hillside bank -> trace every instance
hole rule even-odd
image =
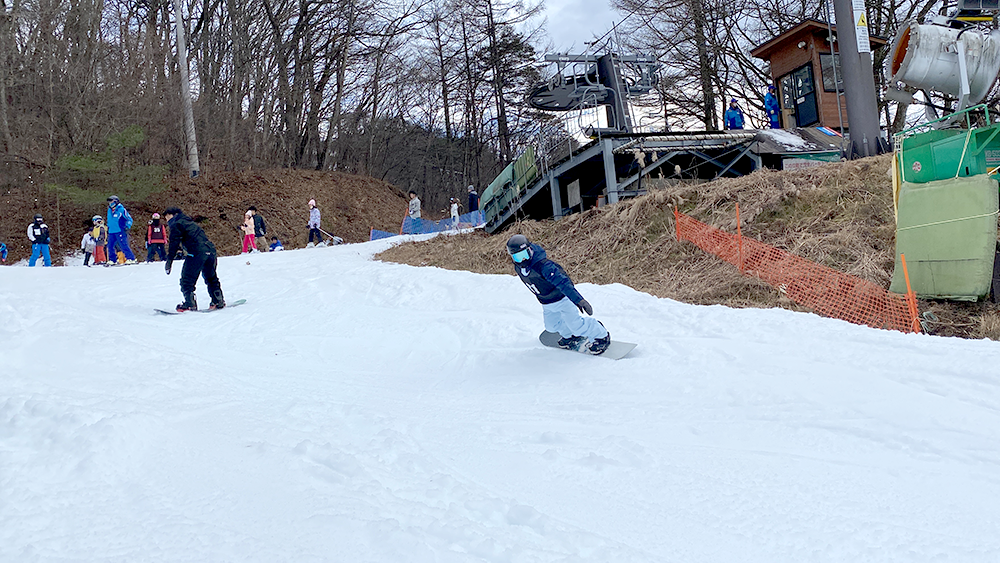
[[[688,243],[675,240],[673,206],[699,220],[726,231],[736,232],[736,203],[740,206],[743,234],[789,252],[888,288],[894,268],[895,222],[889,173],[891,157],[887,155],[793,171],[760,170],[740,178],[726,178],[704,183],[676,183],[654,182],[648,195],[554,221],[522,221],[493,237],[479,232],[396,246],[378,255],[379,260],[493,274],[514,274],[504,246],[509,235],[519,231],[544,246],[550,255],[567,269],[574,281],[601,284],[620,283],[653,295],[694,304],[766,308],[777,307],[808,312],[762,281],[744,276],[734,267]],[[920,312],[930,311],[937,321],[926,321],[927,331],[940,335],[1000,339],[1000,319],[994,304],[920,301]]]

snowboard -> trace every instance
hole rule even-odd
[[[191,311],[189,312],[202,313],[209,313],[221,310],[224,310],[241,305],[246,303],[246,299],[240,299],[235,301],[227,303],[226,307],[222,309],[200,309],[196,311]],[[181,315],[187,312],[180,312],[173,310],[153,309],[157,313],[167,315]]]
[[[606,351],[598,356],[601,357],[618,360],[624,357],[632,351],[638,344],[619,341],[612,339],[611,343]],[[543,331],[539,336],[540,342],[546,346],[590,355],[585,349],[573,350],[565,349],[558,347],[558,342],[562,336],[555,332]]]

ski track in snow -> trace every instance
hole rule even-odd
[[[613,336],[640,346],[618,362],[546,349],[536,339],[542,328],[540,306],[514,276],[489,276],[376,262],[369,257],[391,240],[357,245],[222,258],[218,269],[228,299],[248,298],[245,306],[206,315],[160,316],[152,311],[179,302],[178,272],[167,278],[160,263],[122,268],[0,268],[0,562],[140,561],[685,562],[1000,561],[1000,344],[880,331],[801,313],[694,306],[642,294],[621,285],[579,286]],[[199,301],[210,300],[199,280]]]

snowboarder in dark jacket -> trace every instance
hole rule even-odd
[[[610,334],[600,322],[592,317],[593,309],[577,290],[569,277],[560,265],[548,259],[542,246],[531,243],[524,235],[516,234],[507,241],[507,250],[514,264],[516,273],[542,305],[545,330],[560,333],[559,347],[578,351],[582,347],[589,353],[597,355],[605,352],[610,344]],[[579,312],[585,312],[589,316],[582,316]]]
[[[169,245],[165,267],[167,275],[171,274],[172,263],[178,251],[182,246],[186,253],[181,273],[180,286],[185,301],[177,305],[176,310],[180,312],[197,309],[195,287],[198,276],[202,275],[211,296],[210,310],[226,307],[220,282],[217,275],[217,252],[213,243],[209,240],[200,226],[176,207],[168,207],[163,214],[168,223],[169,233]]]

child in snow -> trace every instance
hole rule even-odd
[[[410,199],[408,206],[408,216],[412,219],[421,219],[421,202],[417,196],[416,192],[411,190],[408,195]]]
[[[242,253],[247,253],[252,250],[256,252],[257,248],[255,237],[255,228],[253,214],[250,210],[245,213],[245,219],[241,229],[243,233]]]
[[[34,267],[40,255],[42,256],[44,267],[51,267],[51,260],[49,247],[50,239],[48,226],[44,224],[42,214],[35,214],[33,222],[27,227],[27,235],[32,245],[32,253],[28,263],[30,267]]]
[[[5,263],[8,255],[8,251],[7,247],[4,243],[0,242],[0,262],[1,262]]]
[[[531,243],[524,235],[516,234],[507,241],[507,249],[515,266],[516,273],[542,305],[544,325],[547,331],[559,333],[562,337],[558,342],[559,347],[578,350],[582,347],[591,354],[598,355],[606,351],[610,343],[610,335],[601,322],[590,316],[594,313],[592,307],[580,294],[561,266],[547,258],[544,250],[539,245]],[[586,312],[588,316],[584,317],[579,312]]]
[[[459,226],[459,209],[460,205],[458,202],[457,198],[452,197],[450,200],[450,213],[452,224],[453,229],[458,230]]]
[[[107,265],[106,246],[108,235],[108,231],[103,219],[100,215],[95,215],[92,219],[93,228],[90,233],[95,242],[94,259],[94,265],[102,264]]]
[[[310,214],[308,223],[309,233],[309,237],[307,247],[315,246],[318,243],[322,243],[323,239],[320,231],[321,225],[321,214],[314,199],[309,200]],[[313,241],[315,236],[315,244]]]
[[[135,264],[136,260],[128,242],[128,229],[132,226],[131,218],[126,209],[120,202],[118,196],[112,195],[107,198],[108,204],[107,218],[108,236],[107,251],[109,256],[116,256],[119,248],[125,259],[118,263]]]
[[[146,240],[147,254],[146,263],[153,262],[154,257],[158,256],[160,260],[166,260],[166,256],[165,247],[169,240],[166,224],[161,222],[161,218],[159,213],[154,213],[147,226]]]
[[[281,241],[275,236],[271,236],[271,243],[269,249],[272,252],[280,251],[284,250]]]
[[[81,243],[81,250],[83,250],[85,254],[83,265],[89,267],[90,263],[89,262],[96,249],[96,240],[92,237],[90,229],[84,233]]]

